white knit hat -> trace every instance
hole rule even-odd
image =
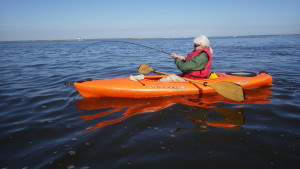
[[[211,47],[210,48],[210,43],[208,39],[205,35],[201,35],[197,37],[193,40],[194,44],[199,45],[203,47],[211,49],[210,50],[212,54],[213,52],[213,51]]]
[[[205,35],[201,35],[197,37],[196,37],[193,42],[195,42],[193,43],[204,47],[209,47],[210,45],[210,43],[208,39]]]

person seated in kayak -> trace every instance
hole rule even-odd
[[[211,47],[210,48],[210,43],[207,37],[203,35],[199,35],[201,36],[197,37],[193,40],[194,44],[194,50],[190,53],[189,53],[187,57],[182,56],[175,53],[174,53],[170,56],[175,59],[175,63],[179,70],[183,72],[184,73],[180,76],[187,78],[196,80],[201,79],[207,78],[209,75],[212,62],[212,55],[213,51]]]

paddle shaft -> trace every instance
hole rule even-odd
[[[212,84],[208,84],[207,82],[201,82],[187,78],[185,78],[183,77],[184,80],[193,82],[201,84],[204,86],[208,86],[215,90],[216,92],[226,98],[236,101],[240,102],[245,100],[244,90],[243,90],[242,86],[239,85],[232,82],[222,81],[217,82]],[[138,67],[138,72],[143,74],[147,74],[151,72],[159,73],[160,74],[169,75],[168,73],[160,72],[161,71],[154,70],[147,64],[141,64],[139,68]]]
[[[220,82],[213,84],[207,84],[205,81],[204,83],[194,80],[187,78],[182,77],[184,80],[193,82],[201,84],[205,86],[208,86],[212,88],[219,94],[228,99],[240,102],[245,100],[244,92],[243,88],[239,85],[235,84],[231,82]],[[151,70],[154,72],[162,74],[169,75],[168,73],[160,72],[161,71]]]

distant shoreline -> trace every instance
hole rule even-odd
[[[0,43],[9,43],[24,42],[52,42],[67,41],[87,41],[102,40],[123,40],[138,39],[174,39],[172,38],[97,38],[93,39],[79,39],[81,40],[76,39],[72,39],[58,40],[27,40],[11,41],[0,41]],[[188,36],[187,38],[189,38]]]
[[[27,42],[49,42],[72,41],[87,41],[104,40],[122,40],[139,39],[180,39],[191,38],[195,38],[193,37],[176,37],[170,38],[164,37],[158,38],[159,37],[155,38],[103,38],[87,39],[83,39],[77,40],[79,39],[74,39],[56,40],[22,40],[4,41],[0,41],[0,43],[10,43]],[[218,38],[235,37],[248,37],[265,36],[299,36],[300,34],[276,34],[272,35],[247,35],[225,36],[212,36],[208,38]]]

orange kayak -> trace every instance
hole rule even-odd
[[[128,77],[108,79],[87,81],[79,83],[77,81],[74,85],[78,92],[84,97],[160,97],[164,96],[185,95],[215,93],[215,90],[208,86],[189,81],[168,82],[158,81],[167,75],[154,75],[150,76],[145,76],[145,78],[139,81],[133,81]],[[241,85],[245,89],[251,89],[260,87],[265,86],[272,86],[272,76],[266,73],[251,73],[251,76],[248,76],[247,73],[215,73],[219,76],[216,78],[199,80],[199,82],[210,84],[212,84],[223,81],[232,82]]]

